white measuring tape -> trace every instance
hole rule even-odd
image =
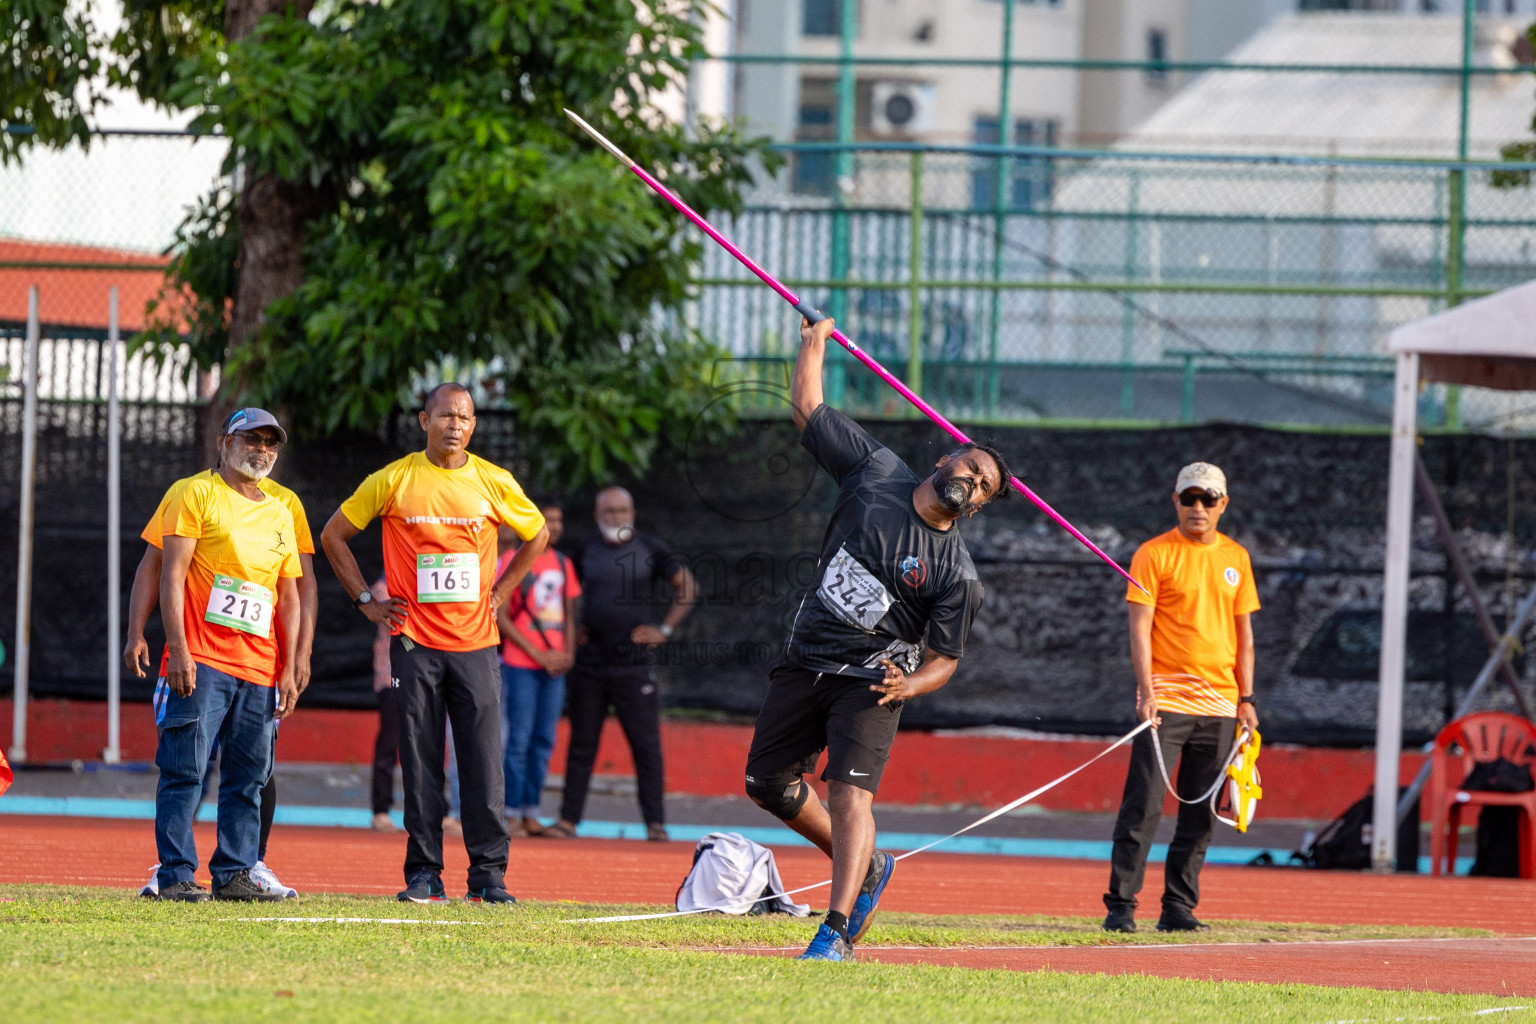
[[[1219,821],[1238,829],[1238,822],[1222,815],[1218,808],[1219,795],[1223,785],[1229,782],[1228,768],[1242,761],[1245,748],[1253,734],[1246,725],[1239,724],[1237,737],[1230,754],[1218,770],[1218,775],[1210,790],[1196,798],[1186,799],[1179,794],[1169,776],[1157,731],[1154,726],[1152,741],[1157,763],[1167,791],[1179,803],[1192,805],[1209,801],[1212,812]],[[1241,814],[1242,795],[1234,782],[1233,803],[1235,813]],[[1256,765],[1254,781],[1258,781]]]
[[[1092,758],[1056,779],[1043,785],[948,835],[932,841],[916,849],[894,856],[895,861],[904,860],[931,849],[995,819],[1047,792],[1081,772],[1150,727],[1150,721],[1146,721],[1118,739]],[[690,910],[648,914],[611,916],[568,920],[563,923],[612,923],[672,918],[749,906],[762,900],[796,895],[831,885],[831,878],[817,883],[775,894],[762,894],[715,906]]]

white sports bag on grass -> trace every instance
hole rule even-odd
[[[783,892],[785,888],[770,850],[734,832],[715,832],[705,836],[697,843],[693,867],[677,892],[676,909],[683,912],[713,910],[732,915],[787,913],[797,917],[809,916],[810,906],[792,902],[788,897],[770,895]]]

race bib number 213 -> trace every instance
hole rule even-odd
[[[270,634],[273,606],[273,595],[271,590],[258,584],[218,574],[214,579],[204,616],[205,620],[266,639]]]
[[[473,553],[439,553],[417,555],[417,600],[421,603],[443,603],[476,602],[480,597],[480,557]]]

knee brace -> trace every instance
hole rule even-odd
[[[745,786],[746,793],[754,802],[782,820],[791,820],[797,816],[810,794],[810,789],[798,774],[780,774],[761,779],[748,776]]]

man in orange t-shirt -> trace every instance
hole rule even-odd
[[[1210,792],[1230,755],[1239,723],[1256,731],[1258,722],[1253,695],[1254,648],[1251,615],[1259,606],[1250,559],[1245,548],[1216,530],[1229,501],[1225,474],[1213,465],[1197,461],[1179,471],[1173,498],[1179,526],[1141,545],[1131,562],[1131,573],[1150,593],[1128,585],[1131,658],[1136,679],[1138,718],[1155,726],[1136,737],[1114,834],[1109,890],[1105,895],[1107,931],[1134,932],[1137,895],[1142,887],[1147,856],[1159,823],[1166,788],[1154,745],[1158,743],[1166,766],[1178,761],[1176,788],[1184,800]],[[1159,931],[1210,930],[1192,914],[1199,898],[1198,878],[1215,824],[1209,799],[1180,804],[1176,831],[1167,855]]]
[[[160,526],[163,548],[159,599],[166,636],[164,670],[153,700],[159,737],[155,832],[161,865],[157,877],[159,899],[198,903],[209,896],[193,882],[197,859],[192,827],[209,752],[216,737],[222,744],[216,849],[209,862],[214,899],[250,901],[286,898],[286,892],[266,892],[250,875],[257,861],[261,821],[259,795],[271,772],[274,720],[292,714],[298,695],[294,676],[300,627],[300,601],[296,581],[302,574],[293,516],[285,504],[260,488],[287,437],[270,412],[247,408],[229,419],[219,443],[221,462],[217,473],[193,478],[167,505]]]
[[[368,620],[391,628],[390,666],[398,687],[405,828],[408,834],[403,902],[442,902],[445,729],[452,722],[461,789],[463,839],[470,859],[467,900],[515,904],[504,885],[509,841],[504,821],[497,650],[500,638],[494,615],[545,548],[548,536],[543,517],[510,473],[466,451],[475,427],[473,398],[461,384],[443,383],[430,391],[418,419],[427,437],[427,449],[394,462],[368,477],[329,520],[320,539],[337,576]],[[387,600],[376,601],[347,544],[375,518],[381,518]],[[525,543],[497,575],[497,526],[506,523]]]

